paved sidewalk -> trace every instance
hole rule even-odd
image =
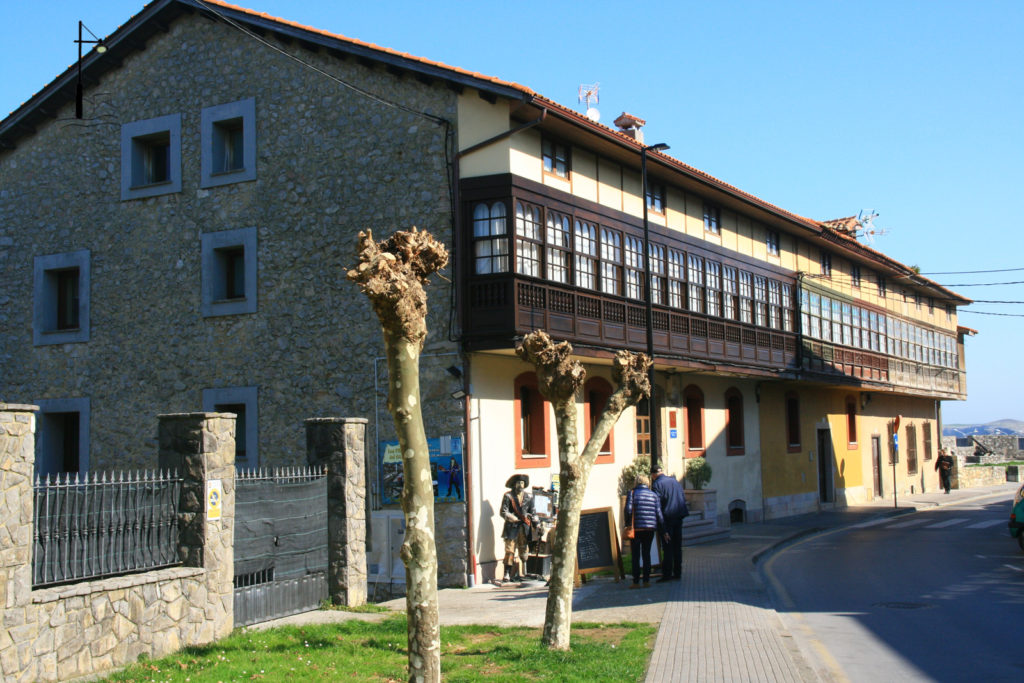
[[[804,536],[873,519],[999,494],[1007,498],[1007,509],[1018,484],[1003,485],[901,497],[896,509],[891,499],[766,522],[733,526],[730,540],[684,549],[683,581],[657,584],[642,590],[628,590],[629,581],[616,582],[608,577],[592,580],[574,591],[573,621],[609,623],[628,621],[660,624],[646,680],[655,683],[674,681],[818,681],[775,611],[757,573],[757,562],[779,547]],[[480,624],[538,627],[543,626],[547,589],[540,583],[501,587],[486,584],[466,589],[443,589],[439,591],[441,625]],[[282,625],[358,619],[381,619],[381,615],[321,610],[261,624],[260,628]],[[382,604],[396,611],[405,611],[404,597]]]

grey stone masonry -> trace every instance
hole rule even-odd
[[[0,634],[0,678],[4,681],[49,681],[68,680],[103,672],[136,660],[140,656],[160,657],[186,646],[206,644],[229,633],[233,626],[232,548],[234,497],[233,441],[234,416],[215,414],[170,416],[160,424],[167,447],[162,459],[184,473],[187,484],[180,504],[188,507],[191,530],[183,535],[182,556],[198,566],[183,566],[35,590],[32,586],[33,489],[35,406],[0,404],[0,604],[4,605]],[[222,480],[221,519],[206,520],[204,487],[207,478]]]
[[[369,429],[371,441],[392,439],[385,392],[377,390],[374,359],[385,356],[379,325],[367,299],[344,276],[356,261],[357,232],[371,228],[377,240],[414,225],[452,246],[445,128],[410,111],[422,111],[456,122],[457,94],[439,81],[432,84],[267,36],[285,55],[220,22],[194,12],[177,17],[94,85],[86,84],[87,125],[72,125],[75,104],[69,103],[12,149],[0,149],[0,394],[37,399],[90,398],[90,469],[146,468],[152,459],[153,414],[194,411],[200,391],[258,387],[258,399],[245,420],[258,425],[259,442],[246,444],[251,456],[258,447],[258,467],[300,465],[304,446],[304,419],[311,416],[382,416],[381,425]],[[33,346],[33,264],[36,257],[89,251],[89,340],[78,343]],[[428,335],[423,352],[422,405],[429,436],[462,433],[463,406],[448,396],[460,384],[444,368],[458,363],[458,343],[449,340],[450,288],[455,273],[452,267],[429,285]],[[122,127],[167,116],[180,116],[181,191],[138,199],[121,200]],[[213,187],[203,187],[202,113],[210,108],[254,101],[255,178]],[[252,310],[204,317],[204,261],[204,239],[251,230],[257,235],[244,257],[254,266]],[[362,96],[338,80],[402,105],[399,109]]]
[[[31,589],[31,552],[33,511],[32,500],[32,482],[34,459],[35,405],[0,404],[0,527],[5,533],[0,534],[0,603],[4,608],[4,626],[7,627],[8,611],[26,605]],[[0,653],[6,653],[4,645],[8,638],[0,634]],[[7,667],[4,661],[5,676]]]
[[[356,606],[365,604],[367,599],[367,569],[366,548],[367,512],[365,454],[366,418],[313,418],[305,420],[307,439],[307,457],[310,464],[326,464],[328,471],[328,587],[333,604]]]
[[[179,556],[185,566],[205,568],[210,578],[209,602],[214,612],[206,615],[207,631],[201,635],[202,642],[209,642],[229,634],[233,626],[233,615],[235,444],[236,416],[230,413],[187,413],[159,415],[159,467],[179,471],[183,478],[179,508]],[[219,482],[221,487],[219,519],[210,515],[212,482]]]

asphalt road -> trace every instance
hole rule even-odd
[[[778,612],[822,681],[1024,681],[1024,555],[1006,530],[1011,503],[1003,496],[881,520],[816,536],[784,548],[760,566]]]

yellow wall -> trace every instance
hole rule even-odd
[[[483,354],[473,354],[470,358],[470,377],[473,393],[471,400],[471,422],[468,431],[474,542],[473,551],[479,563],[493,563],[499,559],[503,551],[500,536],[503,522],[499,517],[501,496],[505,490],[504,484],[512,474],[523,473],[529,475],[531,486],[551,487],[552,475],[559,472],[557,441],[553,412],[549,406],[550,434],[548,451],[551,455],[550,467],[516,470],[514,449],[516,424],[513,413],[514,380],[520,373],[532,371],[533,367],[510,356]],[[584,509],[612,507],[618,521],[619,514],[618,479],[622,468],[631,462],[635,451],[635,416],[631,409],[622,416],[613,430],[615,460],[611,463],[597,463],[592,470],[584,499]],[[611,383],[611,367],[587,364],[587,377],[603,377]],[[583,405],[579,404],[577,427],[581,450],[583,445]]]
[[[841,504],[855,504],[875,498],[872,456],[872,436],[879,437],[882,456],[882,497],[892,496],[893,474],[889,459],[889,439],[888,426],[896,415],[902,415],[900,454],[896,469],[896,489],[898,495],[938,489],[938,475],[933,469],[940,441],[934,400],[867,391],[865,399],[858,388],[820,387],[787,383],[766,383],[762,385],[760,409],[765,507],[769,517],[817,509],[818,493],[818,430],[828,429],[830,434],[832,478],[835,500]],[[799,452],[789,453],[787,444],[785,398],[788,391],[796,392],[800,402],[801,447]],[[918,468],[915,473],[908,473],[906,434],[907,423],[916,426]],[[846,396],[853,396],[857,412],[856,445],[851,447],[848,438],[846,408]],[[932,440],[931,459],[926,459],[924,444],[924,424],[930,425]]]
[[[687,439],[687,426],[683,409],[683,397],[687,386],[694,385],[700,389],[704,398],[705,457],[712,468],[712,476],[708,488],[718,491],[718,513],[728,519],[728,504],[734,500],[744,500],[749,519],[759,519],[762,499],[761,482],[761,437],[754,381],[718,375],[690,374],[673,374],[667,384],[667,409],[677,411],[677,439],[670,439],[667,420],[663,420],[668,445],[666,462],[668,471],[678,472],[683,470],[682,461],[684,454],[692,455]],[[743,397],[744,451],[742,455],[729,455],[726,440],[727,413],[725,395],[727,390],[736,388]]]
[[[509,108],[507,102],[501,100],[491,105],[476,95],[476,91],[467,90],[458,99],[458,145],[460,150],[468,148],[503,132],[510,128]],[[511,166],[511,140],[507,137],[464,157],[460,160],[460,172],[463,177],[471,177],[510,172]]]

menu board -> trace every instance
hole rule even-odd
[[[615,571],[617,578],[623,575],[619,550],[619,544],[612,509],[611,507],[581,511],[576,553],[577,557],[577,573],[582,575],[603,570]]]

